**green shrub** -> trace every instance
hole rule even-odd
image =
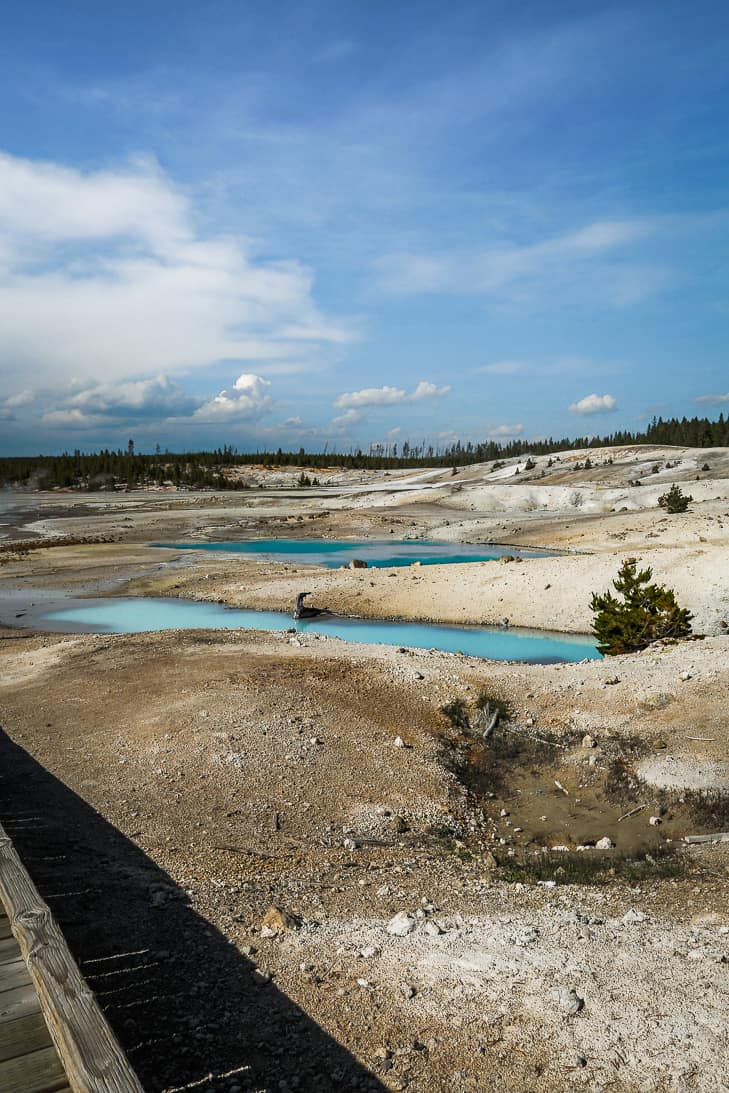
[[[683,493],[680,487],[674,484],[667,492],[659,497],[658,502],[659,506],[665,509],[670,513],[678,513],[686,511],[690,502],[693,501],[693,497]]]
[[[624,561],[617,577],[613,583],[615,589],[622,597],[622,601],[609,591],[603,595],[593,594],[590,607],[594,613],[593,631],[598,640],[598,648],[601,653],[608,655],[636,652],[661,639],[679,639],[691,635],[691,612],[678,606],[673,591],[661,585],[649,584],[653,571],[649,568],[638,571],[636,558],[629,558]]]

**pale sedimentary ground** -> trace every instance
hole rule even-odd
[[[729,584],[727,452],[590,452],[596,467],[575,471],[585,452],[514,475],[514,463],[490,476],[489,467],[398,475],[399,493],[383,475],[341,480],[327,492],[228,496],[97,498],[98,507],[42,519],[46,534],[114,536],[117,543],[38,549],[1,567],[1,587],[144,592],[288,608],[298,590],[349,613],[520,624],[587,631],[590,591],[607,587],[624,556],[637,555],[693,612],[706,640],[650,649],[634,656],[559,667],[505,664],[281,634],[193,633],[69,637],[6,631],[0,644],[0,710],[6,735],[141,854],[134,868],[100,835],[95,869],[110,869],[107,931],[163,951],[168,987],[145,1015],[144,1036],[133,1016],[147,989],[132,983],[111,1018],[151,1091],[203,1082],[214,1090],[380,1088],[425,1091],[505,1090],[706,1091],[727,1089],[728,846],[683,847],[675,870],[662,872],[656,849],[710,826],[718,796],[701,812],[702,789],[721,796],[729,762],[727,727]],[[393,570],[323,571],[216,555],[185,555],[185,565],[169,567],[176,554],[149,550],[146,541],[286,535],[389,537],[414,535],[552,547],[575,553],[549,559]],[[511,701],[513,719],[491,738],[500,762],[476,792],[471,767],[485,759],[476,737],[453,729],[440,707],[461,697],[474,721],[480,691]],[[541,860],[542,846],[593,844],[598,833],[612,838],[603,874],[550,888],[518,863]],[[87,896],[78,896],[65,927],[82,959],[102,943],[84,918]],[[667,517],[654,501],[673,480],[696,498],[688,513]],[[291,929],[268,937],[260,924],[271,903],[296,916]],[[642,841],[659,866],[624,872],[620,855]],[[0,801],[11,799],[17,760],[9,742],[2,754]],[[16,795],[37,816],[45,807],[41,782],[31,778]],[[294,1011],[305,1014],[350,1054],[344,1061]],[[413,930],[401,937],[386,930],[394,914],[412,915]],[[541,757],[509,748],[511,741],[550,745]],[[590,849],[565,855],[565,862],[598,860]],[[84,848],[86,816],[71,840]],[[60,875],[50,875],[50,893],[61,891]]]

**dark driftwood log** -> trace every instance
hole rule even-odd
[[[301,592],[297,595],[293,617],[295,619],[313,618],[327,613],[326,609],[320,609],[304,605],[304,599],[311,593],[305,592]]]
[[[143,1089],[106,1021],[94,997],[82,977],[48,907],[42,900],[4,830],[0,824],[0,898],[6,909],[11,931],[18,944],[34,985],[48,1029],[74,1093],[143,1093]]]

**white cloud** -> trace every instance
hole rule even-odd
[[[0,374],[7,391],[25,389],[30,371],[39,387],[62,387],[73,378],[88,383],[113,383],[137,376],[176,373],[222,360],[297,364],[321,355],[323,347],[340,345],[351,339],[351,332],[321,315],[313,300],[311,271],[296,262],[257,259],[246,242],[239,237],[206,235],[197,230],[191,201],[151,162],[138,162],[117,170],[89,172],[0,154]]]
[[[67,403],[67,408],[76,408],[86,415],[107,415],[114,418],[143,417],[151,416],[164,418],[190,413],[200,404],[200,399],[191,398],[178,383],[165,376],[159,376],[154,378],[116,384],[99,384],[84,389],[71,396]]]
[[[729,391],[725,394],[708,394],[699,396],[695,399],[695,403],[713,405],[719,405],[729,403]]]
[[[353,392],[340,394],[334,403],[335,407],[342,409],[361,409],[367,407],[386,406],[419,401],[430,398],[443,397],[448,394],[451,388],[447,385],[440,387],[428,381],[420,381],[413,391],[409,393],[404,389],[387,386],[379,388],[368,388]]]
[[[23,390],[4,400],[4,405],[8,407],[20,407],[31,404],[34,400],[34,392],[29,390]]]
[[[512,439],[522,435],[524,431],[524,425],[520,423],[516,424],[502,424],[489,427],[487,433],[487,439]]]
[[[269,393],[271,382],[256,374],[244,373],[239,376],[232,388],[226,389],[198,408],[193,415],[193,420],[206,423],[255,421],[259,419],[272,409],[273,402]]]
[[[569,408],[570,412],[581,415],[589,415],[610,412],[617,408],[617,403],[615,397],[609,394],[599,395],[593,393],[570,405]]]
[[[347,409],[344,413],[333,418],[330,424],[330,429],[336,432],[344,432],[350,427],[362,421],[364,415],[362,410],[353,408]]]

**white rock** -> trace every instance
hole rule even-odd
[[[584,1006],[584,999],[580,998],[573,989],[562,986],[555,986],[552,990],[552,996],[562,1009],[569,1015],[576,1015]]]
[[[657,816],[649,816],[649,824],[652,826],[659,826],[662,822],[661,818]]]
[[[353,851],[357,849],[357,845],[356,841],[350,838],[346,838],[343,843],[343,845],[346,850]]]
[[[399,748],[404,748],[405,746],[404,740],[398,734],[394,741],[394,745]]]
[[[623,917],[621,921],[625,925],[630,925],[646,921],[647,915],[635,908],[631,908]]]
[[[596,842],[595,847],[599,850],[605,850],[614,848],[615,844],[609,837],[605,836]]]
[[[386,929],[389,934],[396,936],[406,936],[413,932],[416,928],[417,923],[415,917],[408,912],[403,911],[396,914],[387,925]]]
[[[444,931],[435,920],[428,920],[425,924],[424,929],[425,933],[433,937],[442,935]]]
[[[582,747],[590,749],[596,747],[596,740],[590,735],[588,734],[583,737],[582,742]]]
[[[692,677],[691,673],[688,672],[688,671],[684,671],[680,673],[680,679],[683,681],[687,681],[691,679]]]

